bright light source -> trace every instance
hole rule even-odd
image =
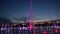
[[[21,30],[22,30],[21,26],[20,29]]]
[[[44,30],[43,34],[47,34],[46,30],[45,32]]]
[[[58,32],[57,28],[56,30],[53,31],[57,33],[58,33]]]
[[[4,28],[1,28],[1,30],[4,30]]]

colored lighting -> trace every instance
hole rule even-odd
[[[31,26],[33,26],[31,22],[30,25],[30,29],[31,31],[33,27]]]
[[[33,21],[32,10],[32,0],[30,0],[30,30],[32,30],[33,26]]]
[[[56,30],[53,31],[57,33],[58,33],[58,32],[57,28]]]
[[[8,34],[9,34],[10,30],[8,28]]]
[[[21,29],[25,30],[29,30],[28,29],[27,27],[21,27],[18,29],[23,30]]]
[[[45,32],[44,30],[43,34],[47,34],[46,30]]]
[[[1,30],[4,30],[2,27]]]
[[[22,28],[18,28],[21,30],[22,30]]]
[[[36,32],[33,33],[36,34]]]

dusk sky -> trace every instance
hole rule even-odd
[[[32,7],[33,13],[33,17],[39,19],[47,19],[45,20],[49,19],[60,18],[60,0],[32,0]],[[29,16],[30,6],[30,0],[0,0],[0,17],[5,17],[10,18],[15,17],[19,18],[23,16]]]

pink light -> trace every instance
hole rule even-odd
[[[46,30],[45,32],[44,30],[43,34],[47,34]]]
[[[31,22],[30,23],[30,30],[32,30],[33,26]]]
[[[33,26],[33,21],[32,10],[32,0],[30,0],[30,30],[32,30]]]
[[[36,34],[36,32],[33,33]]]
[[[58,32],[57,28],[56,30],[53,31],[57,33],[58,33]]]

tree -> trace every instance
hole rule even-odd
[[[12,21],[8,18],[0,17],[0,24],[12,23],[10,22]]]

